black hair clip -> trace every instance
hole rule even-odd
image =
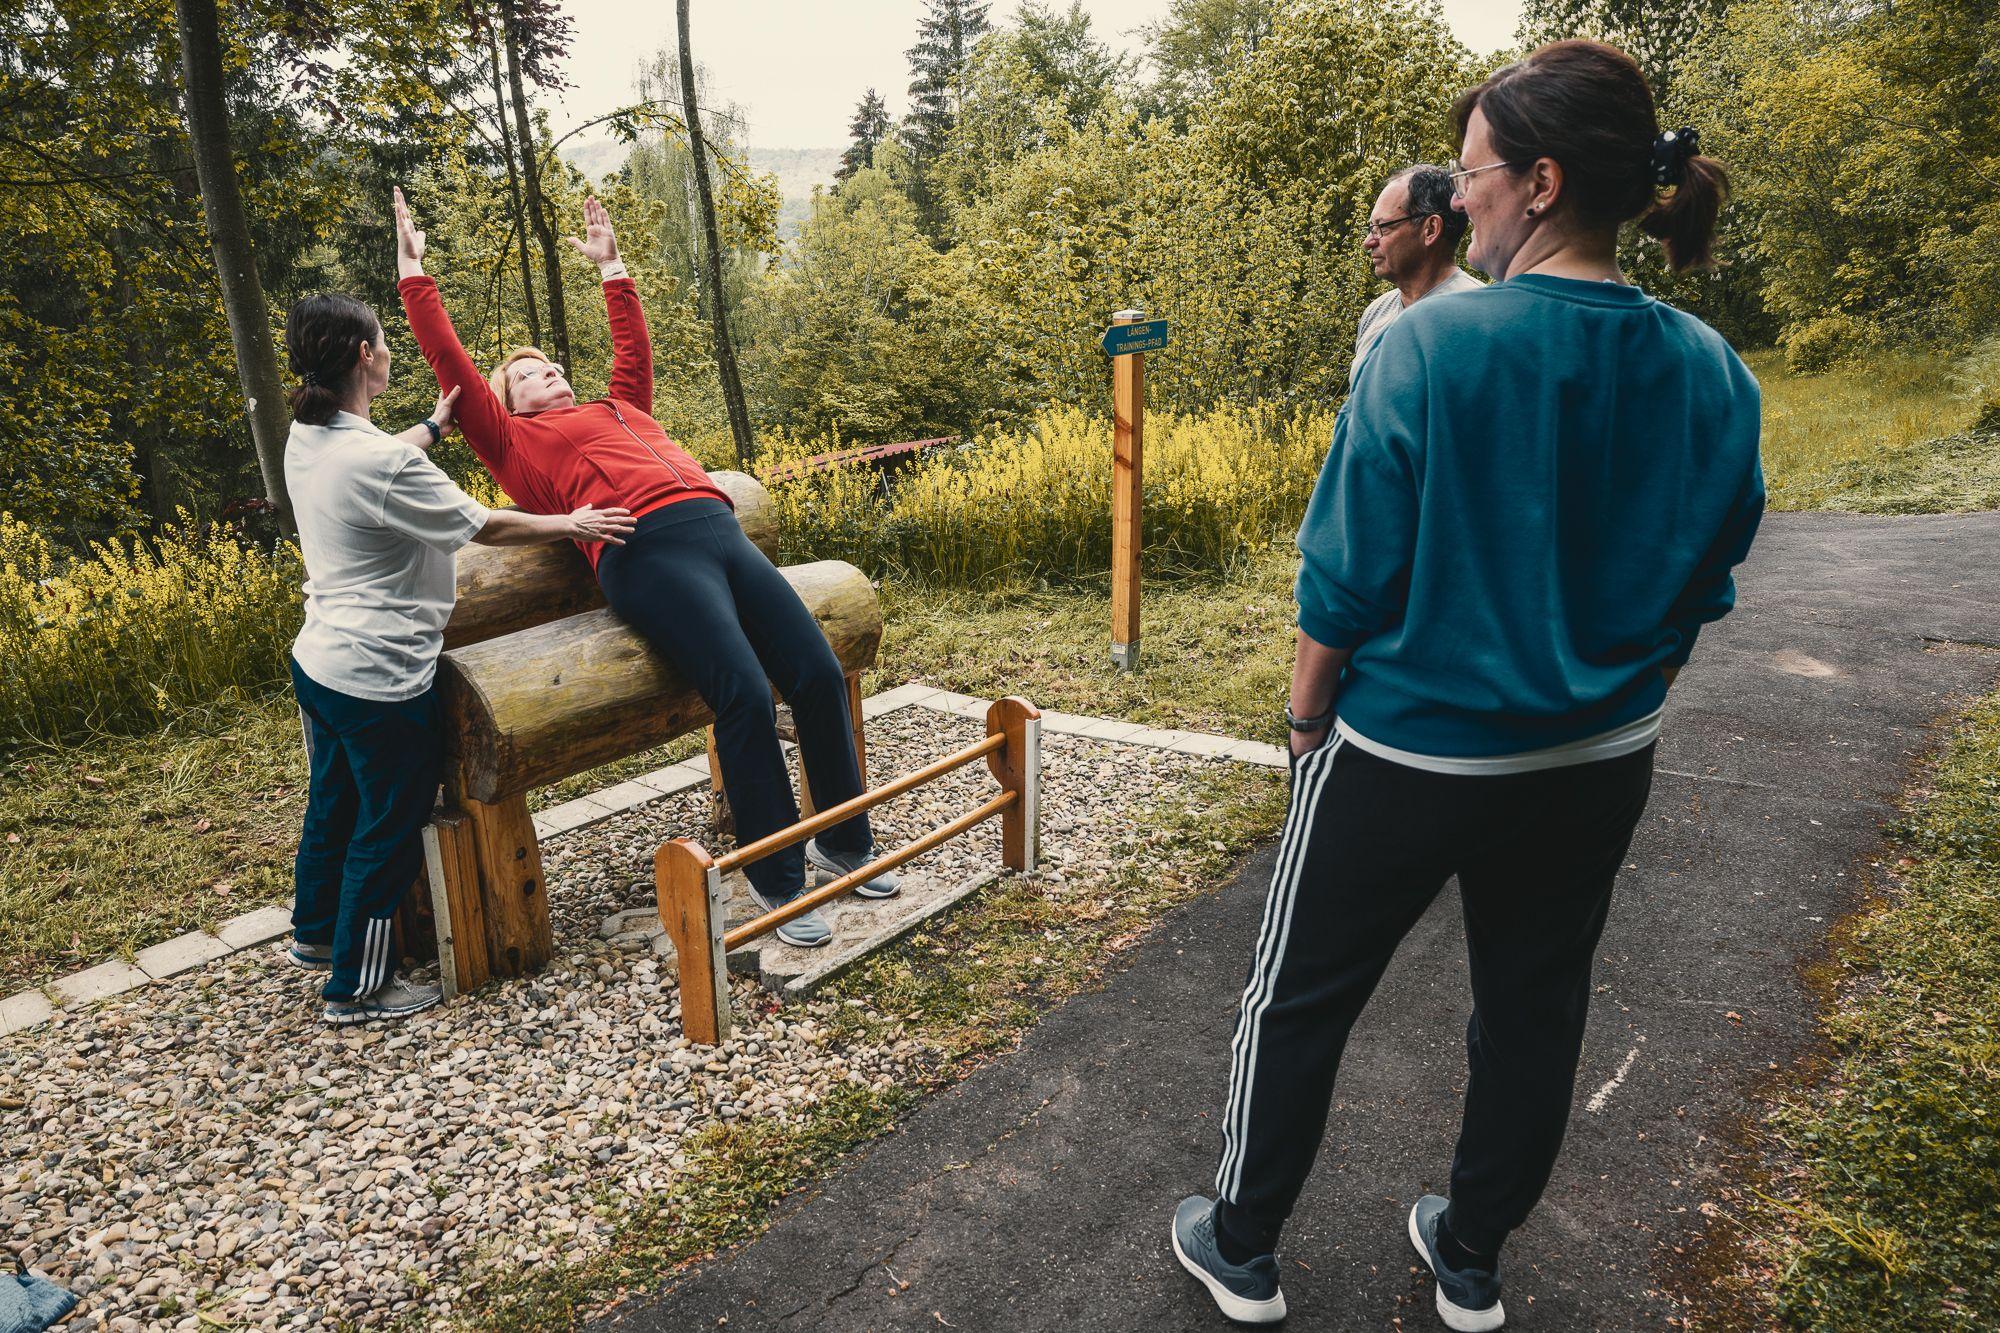
[[[1684,180],[1686,161],[1700,152],[1698,131],[1691,127],[1684,127],[1676,131],[1666,131],[1655,140],[1652,149],[1652,174],[1655,185],[1660,188],[1676,187]]]
[[[309,370],[301,374],[300,381],[302,385],[310,387],[318,387],[319,381],[316,372]]]

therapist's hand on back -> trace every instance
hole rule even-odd
[[[600,509],[587,505],[570,513],[566,518],[572,530],[565,534],[569,539],[577,541],[601,541],[608,545],[619,546],[624,544],[623,538],[631,534],[636,522],[625,507]]]

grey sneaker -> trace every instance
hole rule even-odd
[[[804,948],[816,948],[831,944],[833,937],[831,929],[817,911],[808,911],[777,927],[774,933],[785,943]],[[772,900],[752,886],[751,895],[767,910],[774,910],[799,895],[792,894],[783,899]]]
[[[1455,1270],[1449,1267],[1438,1252],[1436,1239],[1439,1222],[1449,1205],[1446,1198],[1426,1194],[1413,1206],[1408,1223],[1409,1239],[1436,1279],[1436,1309],[1447,1327],[1460,1333],[1483,1333],[1503,1327],[1504,1312],[1500,1299],[1501,1286],[1496,1272],[1476,1269]]]
[[[1233,1321],[1258,1324],[1279,1322],[1287,1316],[1286,1303],[1279,1285],[1275,1256],[1263,1254],[1240,1266],[1226,1262],[1216,1244],[1213,1201],[1198,1195],[1181,1200],[1173,1221],[1173,1250],[1183,1267],[1203,1283],[1223,1314]]]
[[[806,861],[819,875],[822,884],[851,873],[865,865],[873,856],[854,857],[831,852],[821,848],[815,839],[807,842],[805,852]],[[896,896],[900,890],[899,878],[893,871],[884,871],[856,885],[853,891],[857,896],[872,899],[884,899]]]
[[[287,958],[295,965],[309,970],[330,971],[333,965],[332,946],[307,944],[294,939],[287,952]]]
[[[323,1011],[323,1020],[330,1025],[344,1025],[403,1018],[438,1005],[443,997],[439,985],[409,982],[401,978],[393,978],[369,995],[351,1000],[329,1000]]]

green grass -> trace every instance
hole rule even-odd
[[[1762,1134],[1771,1179],[1740,1201],[1738,1219],[1750,1238],[1737,1283],[1749,1300],[1785,1326],[1806,1329],[1930,1330],[2000,1327],[2000,961],[2000,695],[1978,704],[1960,724],[1899,828],[1875,907],[1846,923],[1837,935],[1832,1002],[1823,1027],[1833,1052],[1821,1076],[1786,1092]]]
[[[0,788],[0,996],[193,929],[204,928],[261,903],[287,900],[306,777],[298,713],[288,696],[257,703],[238,703],[184,716],[165,730],[140,738],[109,738],[62,748],[32,747],[13,754]]]
[[[1808,376],[1789,371],[1778,351],[1751,352],[1744,358],[1764,389],[1762,454],[1773,509],[1866,508],[1875,496],[1904,495],[1906,503],[1916,503],[1922,488],[1910,484],[1922,466],[1899,457],[1914,446],[1968,430],[1986,400],[2000,393],[2000,338],[1956,357],[1942,352],[1871,352],[1861,360]],[[1960,502],[1968,491],[1945,486],[1938,497],[1941,509],[1975,507]],[[1937,512],[1913,507],[1876,512]]]
[[[1786,507],[1889,515],[1964,512],[2000,509],[2000,430],[1942,436],[1836,465],[1790,485],[1785,495]]]

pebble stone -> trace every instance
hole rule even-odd
[[[651,856],[665,837],[708,838],[706,786],[649,801],[544,847],[558,952],[539,977],[498,984],[397,1026],[330,1029],[319,1023],[315,981],[283,961],[281,940],[0,1040],[0,1240],[10,1254],[84,1297],[73,1326],[87,1329],[409,1325],[462,1305],[479,1266],[563,1262],[608,1245],[623,1209],[657,1195],[687,1169],[688,1137],[719,1121],[792,1121],[840,1085],[913,1082],[937,1056],[918,1022],[877,1043],[835,1039],[831,998],[780,1006],[747,977],[733,981],[736,1033],[720,1048],[694,1048],[682,1034],[672,975],[646,950],[599,937],[606,916],[652,904]],[[1163,797],[1193,794],[1219,760],[1063,735],[1044,736],[1042,891],[1087,907],[1151,847],[1144,816]],[[924,764],[983,735],[978,721],[906,708],[870,724],[869,764],[877,779]],[[878,846],[895,846],[991,796],[995,784],[981,762],[879,808],[873,824]],[[913,863],[921,872],[958,877],[998,863],[998,828],[990,822]]]

